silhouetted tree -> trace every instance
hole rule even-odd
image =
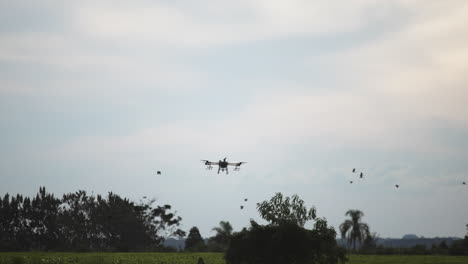
[[[358,241],[361,245],[366,237],[366,235],[370,233],[369,227],[366,223],[362,223],[361,220],[364,215],[363,211],[357,210],[348,210],[345,215],[348,216],[348,215],[352,218],[347,220],[343,223],[340,226],[341,235],[343,239],[347,239],[348,246],[352,245],[354,250],[356,250],[356,242]]]
[[[226,262],[229,264],[291,264],[336,263],[345,261],[344,251],[337,246],[336,241],[336,232],[332,227],[328,227],[326,219],[316,217],[315,207],[308,211],[305,206],[303,201],[295,194],[292,200],[287,196],[284,200],[281,193],[277,193],[270,201],[265,201],[256,205],[262,218],[270,222],[268,225],[260,225],[251,219],[251,227],[240,232],[232,234],[231,241],[225,255]],[[311,219],[315,220],[314,228],[310,230],[303,228],[306,221]]]
[[[371,234],[369,231],[365,236],[365,238],[362,245],[361,250],[360,252],[365,253],[375,253],[377,246],[377,242],[378,236],[375,232]]]
[[[284,222],[292,222],[300,226],[304,226],[305,222],[316,218],[316,211],[315,207],[311,207],[308,211],[304,204],[304,201],[300,199],[296,194],[291,197],[283,197],[282,193],[277,193],[268,201],[264,201],[260,203],[257,203],[257,209],[259,212],[261,217],[272,224],[280,224]]]
[[[200,233],[198,228],[195,226],[190,229],[190,230],[186,240],[185,241],[185,249],[189,251],[204,251],[205,249],[205,243]]]
[[[220,221],[219,226],[220,227],[214,227],[212,230],[216,232],[215,236],[211,237],[208,241],[208,247],[209,251],[217,252],[224,251],[226,250],[229,244],[232,234],[233,229],[231,225],[228,221]]]
[[[51,250],[59,247],[60,237],[59,208],[61,203],[60,199],[56,198],[53,194],[47,193],[45,187],[41,187],[38,194],[31,200],[31,217],[30,226],[33,231],[33,240],[35,245],[33,247],[38,250]]]
[[[0,198],[0,251],[57,250],[79,251],[100,250],[138,251],[143,250],[162,250],[165,236],[184,236],[185,232],[178,228],[182,219],[173,212],[170,205],[153,207],[152,203],[142,204],[137,204],[110,192],[107,197],[89,195],[84,191],[66,194],[60,199],[56,198],[53,194],[47,193],[45,187],[40,187],[39,191],[33,199],[19,195],[13,196],[7,194]]]
[[[100,248],[100,243],[97,241],[104,236],[100,232],[100,226],[96,221],[96,200],[94,196],[88,196],[85,191],[79,191],[77,192],[63,195],[60,213],[62,228],[62,238],[65,249],[71,250],[84,251]]]

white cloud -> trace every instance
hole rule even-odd
[[[337,2],[323,1],[278,1],[256,0],[254,1],[210,1],[198,2],[196,7],[189,4],[183,5],[154,3],[145,6],[112,1],[112,5],[96,4],[83,5],[77,10],[76,23],[78,29],[94,37],[101,37],[130,42],[149,42],[153,44],[191,46],[201,48],[211,45],[246,43],[260,40],[287,37],[293,35],[317,35],[357,31],[371,21],[392,15],[381,11],[377,16],[372,12],[379,11],[379,2],[374,0]]]
[[[413,21],[400,31],[387,34],[378,40],[369,42],[365,45],[336,55],[336,65],[341,76],[350,81],[350,85],[375,94],[375,99],[383,106],[388,107],[387,111],[405,118],[416,120],[424,120],[445,119],[463,122],[468,122],[467,114],[468,110],[466,103],[468,99],[468,81],[465,64],[468,58],[468,31],[465,26],[465,22],[468,15],[468,6],[465,2],[449,1],[438,5],[431,4],[423,6],[420,13]]]

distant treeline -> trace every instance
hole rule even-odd
[[[378,238],[373,240],[369,240],[361,245],[355,252],[355,253],[361,254],[380,255],[395,255],[399,254],[406,255],[468,255],[468,235],[463,239],[457,239],[449,238],[445,239],[439,238],[428,239],[430,238],[410,239],[382,239]],[[339,244],[345,245],[344,241],[339,241]],[[349,249],[349,253],[354,253],[354,250]]]
[[[171,205],[153,206],[154,200],[138,204],[111,192],[106,197],[89,195],[84,191],[78,191],[74,193],[64,194],[62,198],[55,197],[53,194],[47,193],[45,187],[41,187],[36,196],[31,198],[21,195],[11,196],[7,194],[0,198],[0,251],[28,251],[32,250],[49,251],[147,251],[164,250],[163,242],[165,237],[172,236],[185,236],[184,232],[178,228],[182,219],[171,211]]]

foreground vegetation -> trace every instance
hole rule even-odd
[[[39,252],[35,253],[27,252],[16,252],[12,253],[0,253],[0,264],[37,264],[41,263],[54,264],[97,264],[101,263],[106,264],[185,264],[197,264],[200,257],[202,258],[205,264],[225,264],[222,253],[47,253]],[[382,255],[378,256],[372,255],[350,255],[347,263],[354,264],[449,264],[463,264],[468,263],[468,256],[436,256],[428,255],[423,256],[391,255],[392,256]]]

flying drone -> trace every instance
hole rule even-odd
[[[245,162],[241,162],[231,163],[226,160],[227,158],[222,159],[224,160],[219,160],[218,162],[214,162],[207,160],[202,160],[206,166],[206,169],[210,170],[213,168],[213,164],[214,166],[218,166],[218,175],[220,171],[226,171],[226,174],[228,174],[228,166],[234,166],[234,171],[239,171],[242,164],[247,163]]]

